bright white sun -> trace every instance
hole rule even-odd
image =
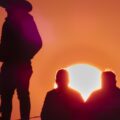
[[[86,64],[75,64],[77,65],[73,65],[67,68],[67,69],[69,73],[70,81],[70,87],[71,87],[79,91],[84,99],[86,101],[90,94],[95,90],[100,88],[101,86],[100,80],[101,70],[93,66]]]

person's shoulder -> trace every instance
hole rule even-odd
[[[118,87],[116,87],[116,89],[115,93],[119,96],[120,96],[120,88]]]
[[[102,89],[97,89],[99,90],[95,90],[91,95],[91,96],[103,94],[101,93],[103,92]]]
[[[72,88],[68,88],[70,89],[68,91],[70,95],[76,98],[78,98],[82,100],[83,100],[83,99],[80,92]]]
[[[103,92],[100,88],[99,90],[97,90],[91,93],[87,100],[87,102],[90,101],[95,100],[101,96]]]
[[[19,20],[23,21],[28,21],[28,23],[32,21],[34,21],[34,19],[32,15],[28,13],[21,15],[21,17],[24,17]]]
[[[120,88],[118,87],[116,87],[116,89],[119,93],[120,92]]]
[[[31,18],[32,20],[33,18],[33,16],[29,13],[27,13],[27,17]]]
[[[76,90],[70,87],[69,86],[69,91],[72,93],[76,94],[80,94],[81,93]]]
[[[47,95],[50,95],[56,93],[57,90],[55,89],[53,89],[49,91],[48,90]]]

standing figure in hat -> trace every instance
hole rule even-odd
[[[2,120],[10,120],[11,116],[12,108],[12,99],[14,92],[14,90],[17,90],[18,98],[20,102],[20,110],[21,120],[29,120],[30,110],[30,103],[29,88],[29,84],[32,73],[31,59],[32,59],[37,52],[41,49],[42,45],[41,37],[40,36],[33,18],[29,13],[32,9],[32,6],[28,1],[24,0],[0,0],[0,6],[4,8],[5,8],[6,12],[7,12],[7,16],[3,25],[0,49],[0,59],[3,63],[1,70],[1,84],[2,88],[1,92],[2,106]]]

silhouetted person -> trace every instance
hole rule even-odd
[[[102,87],[101,89],[94,92],[89,98],[87,102],[88,112],[89,113],[91,114],[88,120],[116,120],[120,120],[120,90],[116,85],[116,75],[111,71],[106,71],[102,73]],[[91,116],[91,119],[90,118]]]
[[[12,108],[12,99],[14,92],[15,88],[17,90],[18,98],[20,102],[20,107],[21,119],[24,120],[29,120],[30,110],[30,106],[29,85],[29,81],[32,74],[32,71],[31,60],[34,56],[40,49],[42,46],[42,42],[35,23],[33,18],[29,13],[32,9],[32,5],[28,2],[25,0],[0,0],[0,6],[1,6],[6,9],[7,15],[7,16],[3,25],[1,41],[0,50],[0,59],[3,63],[1,70],[2,88],[2,119],[5,120],[10,120]]]
[[[42,110],[41,115],[41,120],[83,120],[77,117],[81,115],[79,114],[83,114],[80,112],[80,108],[81,110],[83,106],[83,100],[79,93],[71,88],[69,86],[68,88],[69,81],[68,74],[66,70],[62,69],[58,71],[56,77],[56,83],[58,87],[57,88],[52,90],[47,93]]]

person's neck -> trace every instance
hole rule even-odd
[[[57,90],[61,91],[65,90],[69,87],[65,86],[62,86],[57,88],[59,89]]]

